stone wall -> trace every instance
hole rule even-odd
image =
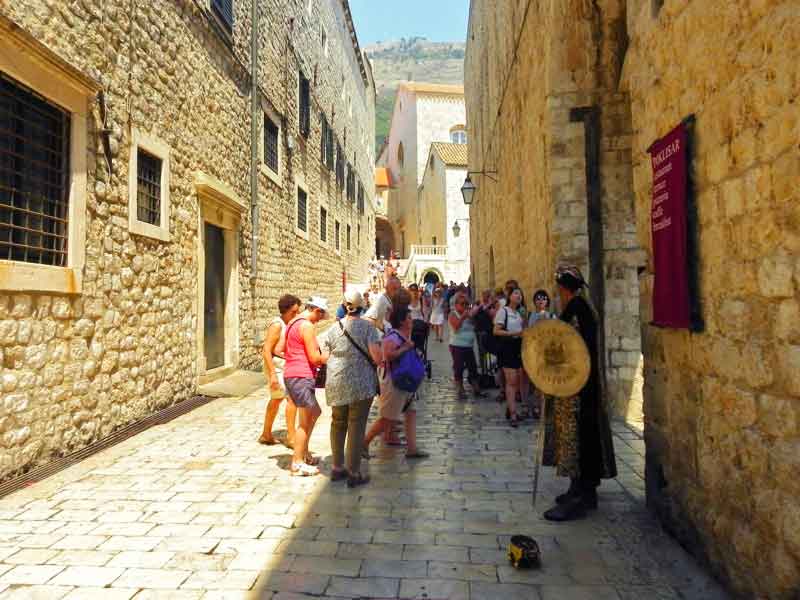
[[[544,2],[472,3],[466,63],[466,92],[470,141],[470,170],[498,169],[499,184],[480,178],[472,210],[472,252],[479,287],[515,276],[526,286],[551,285],[552,267],[565,259],[579,263],[602,302],[606,340],[604,350],[609,399],[629,419],[638,415],[637,388],[643,384],[648,502],[665,524],[739,594],[750,597],[793,598],[800,585],[800,556],[797,475],[800,471],[800,308],[799,158],[800,112],[797,107],[800,7],[793,1],[765,0],[758,2],[666,0],[556,0]],[[646,149],[691,113],[696,116],[692,168],[698,213],[700,300],[706,330],[696,333],[649,327],[653,277],[650,237],[651,168]],[[599,127],[591,131],[573,110],[595,107]],[[599,133],[597,180],[592,179],[591,138]],[[593,188],[600,198],[600,221],[591,216]],[[599,221],[603,235],[591,237]]]
[[[194,395],[203,362],[198,350],[199,285],[202,245],[198,171],[243,205],[234,250],[238,313],[230,324],[238,340],[233,367],[260,368],[259,345],[280,293],[323,294],[337,301],[343,269],[351,280],[366,280],[365,266],[374,245],[374,151],[374,86],[367,63],[364,82],[347,25],[347,2],[311,3],[311,12],[292,0],[271,0],[261,9],[260,102],[282,117],[281,151],[285,166],[277,183],[262,173],[259,177],[258,275],[251,280],[250,155],[250,0],[236,0],[232,35],[227,34],[204,2],[191,0],[133,4],[117,0],[72,3],[33,0],[1,5],[0,20],[29,40],[13,50],[27,56],[51,53],[68,70],[96,83],[106,98],[109,171],[101,131],[101,101],[88,95],[86,213],[76,216],[86,231],[81,293],[41,293],[32,285],[14,289],[5,276],[14,265],[2,264],[0,284],[0,479],[81,447],[130,422]],[[131,233],[128,216],[128,169],[133,131],[143,131],[169,146],[170,219],[167,242]],[[331,121],[365,190],[365,214],[360,216],[320,165],[320,111]],[[300,64],[312,82],[311,132],[307,142],[297,132],[297,72]],[[303,180],[309,195],[309,240],[294,234],[295,180]],[[321,200],[329,205],[329,243],[320,244],[316,214]],[[336,219],[342,223],[342,251],[334,252],[333,229]],[[329,43],[327,57],[321,45],[320,23],[324,25]],[[297,148],[290,154],[285,133],[293,135]],[[346,225],[351,224],[351,251],[346,250]]]
[[[634,177],[639,241],[650,250],[649,221],[652,173],[646,148],[691,113],[696,115],[692,172],[698,210],[700,298],[706,330],[698,334],[644,327],[648,501],[678,535],[706,554],[717,572],[742,594],[773,598],[794,598],[800,586],[800,511],[798,503],[800,464],[800,266],[797,257],[800,250],[800,110],[796,104],[800,73],[800,7],[794,0],[735,3],[713,0],[704,3],[667,1],[657,14],[648,1],[629,5],[628,21],[632,34],[623,83],[630,89],[635,136],[633,141]],[[649,322],[653,273],[650,267],[641,280],[643,323]],[[673,61],[677,48],[685,60]]]
[[[641,356],[639,336],[637,267],[645,262],[636,240],[630,165],[631,121],[625,95],[615,91],[621,63],[615,53],[616,44],[609,42],[607,49],[591,50],[594,40],[617,39],[618,23],[624,22],[624,10],[597,13],[589,3],[579,1],[552,3],[508,3],[497,9],[492,3],[478,2],[472,6],[466,68],[467,109],[470,138],[470,171],[497,170],[498,183],[480,174],[472,177],[478,187],[472,210],[471,252],[478,287],[495,287],[514,277],[529,295],[540,287],[554,292],[552,276],[558,264],[577,264],[589,281],[596,306],[604,315],[606,336],[603,352],[609,400],[617,412],[632,421],[641,421]],[[573,112],[597,106],[598,147],[593,159],[597,168],[597,216],[589,215],[586,127]],[[541,56],[539,61],[516,61],[514,56]],[[596,224],[596,236],[590,240],[591,223]]]

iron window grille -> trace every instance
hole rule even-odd
[[[351,226],[348,224],[346,227],[346,248],[349,252],[351,249]]]
[[[338,252],[340,249],[340,238],[341,228],[340,223],[339,221],[335,221],[335,248]]]
[[[162,160],[148,153],[140,148],[137,155],[137,220],[160,227],[161,217],[161,192]]]
[[[320,207],[320,240],[323,242],[327,242],[327,209],[323,207]]]
[[[308,232],[307,221],[307,193],[298,187],[297,200],[297,228],[304,232]]]
[[[232,31],[234,17],[233,14],[233,0],[211,0],[211,6],[213,11],[219,18],[225,26],[228,31]]]
[[[264,116],[264,161],[267,167],[275,173],[278,173],[279,165],[279,128],[266,113]]]
[[[302,136],[308,138],[310,131],[310,82],[300,70],[299,75],[299,112],[299,129]]]
[[[0,73],[0,259],[66,267],[68,254],[68,219],[70,176],[70,113],[49,102],[27,87]]]
[[[358,192],[357,207],[359,214],[365,214],[365,194],[363,185],[359,181],[358,188]]]

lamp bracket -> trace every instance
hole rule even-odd
[[[485,170],[481,171],[468,171],[466,176],[473,175],[483,175],[485,176],[494,182],[498,182],[498,179],[492,176],[498,174],[496,170]]]

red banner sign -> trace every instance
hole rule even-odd
[[[687,236],[687,129],[683,122],[664,137],[653,144],[649,150],[653,172],[653,190],[651,222],[655,275],[653,298],[653,325],[674,328],[690,328],[690,311]]]

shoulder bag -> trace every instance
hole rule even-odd
[[[389,370],[393,385],[401,391],[410,392],[416,392],[424,378],[425,374],[425,365],[415,349],[410,349],[391,362]],[[395,335],[405,343],[406,339],[395,330],[391,330]]]

